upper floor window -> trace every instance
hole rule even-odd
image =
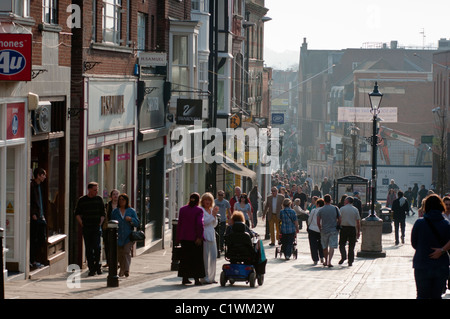
[[[146,49],[147,28],[148,22],[148,15],[143,13],[138,12],[138,17],[137,34],[138,38],[137,39],[137,49],[141,51],[145,51]]]
[[[205,12],[209,12],[209,0],[191,0],[191,6],[192,10],[197,11]]]
[[[30,0],[16,0],[14,1],[10,0],[6,1],[4,0],[0,0],[1,3],[0,8],[0,13],[6,13],[8,14],[13,13],[15,16],[20,17],[30,17]]]
[[[103,17],[103,42],[112,43],[120,46],[120,40],[121,18],[121,14],[122,0],[104,0],[103,3],[102,15]]]
[[[43,0],[43,22],[51,24],[58,24],[57,5],[58,0]]]
[[[172,81],[174,89],[179,90],[185,90],[189,85],[189,51],[188,36],[178,35],[173,35],[173,46],[172,69]]]
[[[29,17],[30,15],[30,0],[16,0],[14,3],[14,13],[19,16],[24,17]]]

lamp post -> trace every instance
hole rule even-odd
[[[352,140],[353,155],[352,159],[353,165],[353,172],[352,170],[353,175],[357,175],[356,168],[357,153],[356,148],[356,140],[358,133],[359,129],[354,122],[350,128],[350,132]]]
[[[433,114],[437,117],[437,121],[438,139],[439,159],[438,168],[438,178],[436,187],[437,191],[440,196],[444,196],[447,190],[447,171],[446,167],[447,157],[447,146],[448,142],[446,136],[447,138],[447,130],[446,126],[447,118],[447,107],[443,107],[442,110],[440,106],[432,109]]]
[[[370,258],[385,257],[386,253],[382,249],[382,234],[383,220],[377,217],[375,213],[376,189],[377,185],[376,181],[377,175],[377,125],[378,115],[380,111],[379,109],[383,95],[383,94],[379,92],[377,82],[375,82],[374,90],[369,95],[371,110],[373,117],[373,130],[371,139],[372,149],[372,167],[371,194],[371,211],[370,215],[361,221],[361,226],[362,238],[361,249],[356,256],[361,257],[366,257]]]
[[[369,98],[371,110],[370,111],[373,117],[373,128],[371,144],[372,144],[372,176],[371,185],[372,189],[371,204],[371,211],[370,218],[377,218],[375,212],[375,206],[377,186],[377,146],[378,142],[377,133],[377,119],[380,112],[380,106],[383,94],[379,92],[377,82],[375,84],[373,91],[369,94]]]

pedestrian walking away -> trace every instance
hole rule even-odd
[[[291,204],[291,200],[287,198],[283,202],[284,209],[280,211],[280,223],[281,223],[280,227],[281,239],[282,251],[284,254],[286,260],[289,260],[292,254],[294,241],[296,236],[299,231],[299,225],[296,214],[294,210],[290,208]]]
[[[98,183],[94,182],[89,182],[88,187],[87,194],[79,198],[75,210],[75,215],[78,222],[82,229],[84,239],[86,255],[89,271],[89,276],[92,276],[96,274],[102,274],[100,262],[101,243],[102,225],[105,218],[105,207],[102,198],[96,194],[98,194]]]
[[[402,191],[398,191],[398,198],[393,202],[392,206],[394,223],[395,237],[395,245],[399,245],[399,227],[401,230],[401,242],[404,243],[406,222],[405,221],[407,212],[409,211],[409,204],[404,196]]]
[[[360,197],[360,193],[357,191],[356,190],[353,194],[353,206],[357,208],[360,215],[361,217],[362,213],[362,203]]]
[[[445,208],[444,204],[440,197],[433,193],[425,199],[424,217],[416,220],[411,232],[411,243],[415,251],[413,259],[414,276],[417,290],[417,299],[441,299],[442,292],[445,292],[445,285],[449,275],[449,258],[447,250],[450,248],[450,225],[443,215]]]
[[[324,252],[324,266],[333,267],[332,263],[332,259],[334,254],[334,250],[338,248],[338,227],[340,223],[341,219],[339,209],[335,206],[331,204],[331,195],[328,194],[324,196],[324,201],[325,205],[320,209],[317,215],[317,224],[320,230],[321,234],[321,241]]]
[[[321,184],[320,189],[320,190],[325,197],[326,194],[330,194],[331,188],[332,187],[331,182],[327,179],[329,178],[325,177],[324,178]]]
[[[204,235],[203,214],[203,210],[198,206],[200,201],[200,195],[195,192],[190,194],[189,203],[180,208],[177,229],[177,242],[181,244],[180,257],[180,262],[178,272],[178,277],[182,277],[182,285],[190,284],[189,278],[195,278],[195,285],[201,285],[200,278],[205,277],[205,271],[203,259],[203,239]]]
[[[409,209],[406,215],[409,216],[409,211],[413,212],[412,213],[412,215],[411,215],[412,217],[415,213],[412,208],[413,199],[413,195],[412,188],[410,187],[408,187],[408,190],[404,192],[404,196],[408,202],[409,206]]]
[[[323,248],[321,242],[320,230],[317,224],[317,214],[324,205],[324,201],[322,198],[318,198],[315,202],[316,207],[312,208],[309,214],[307,232],[308,230],[308,238],[310,247],[311,257],[315,265],[317,265],[320,257],[320,260],[323,265],[324,259]]]
[[[421,185],[420,188],[420,190],[418,192],[418,208],[421,208],[422,202],[428,194],[428,190],[425,187],[425,185]]]
[[[339,246],[341,257],[339,264],[343,264],[348,257],[348,266],[352,266],[354,259],[354,253],[355,245],[357,240],[360,236],[360,215],[358,210],[353,204],[353,197],[349,196],[345,198],[345,205],[340,208],[341,220],[340,227],[341,225],[339,240]],[[348,255],[346,249],[346,245],[348,242]]]

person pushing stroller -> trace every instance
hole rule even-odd
[[[297,233],[299,233],[299,225],[296,212],[290,208],[291,204],[291,200],[287,198],[282,202],[284,209],[280,211],[280,225],[281,241],[282,251],[284,254],[286,260],[289,260],[292,254],[295,240]]]

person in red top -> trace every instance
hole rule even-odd
[[[199,279],[205,277],[205,272],[203,258],[203,244],[204,236],[203,211],[201,207],[199,207],[200,195],[197,193],[191,193],[188,204],[180,208],[177,229],[177,241],[181,244],[180,261],[178,272],[178,277],[182,277],[182,284],[185,285],[190,283],[189,278],[195,278],[195,285],[202,285]]]

